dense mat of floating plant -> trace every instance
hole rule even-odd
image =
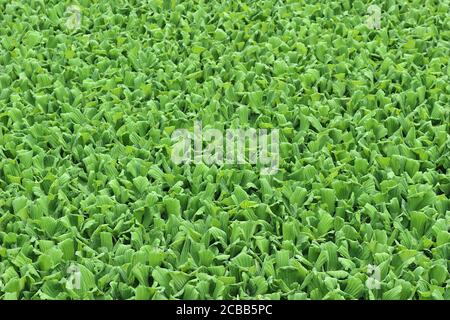
[[[449,4],[445,1],[381,1],[381,29],[369,29],[366,24],[368,1],[163,1],[80,1],[82,27],[70,31],[66,26],[66,2],[52,1],[0,1],[0,299],[160,299],[229,299],[240,298],[297,299],[449,299],[449,99]],[[278,128],[280,132],[280,171],[274,176],[261,176],[254,166],[175,165],[170,161],[171,133],[178,128],[192,128],[194,120],[201,120],[204,128]],[[68,268],[73,262],[81,272],[81,289],[71,289],[66,285]],[[365,285],[373,266],[380,268],[380,290]]]

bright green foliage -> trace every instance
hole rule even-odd
[[[450,22],[448,1],[414,0],[380,0],[381,28],[370,29],[366,24],[369,0],[298,1],[152,0],[80,0],[81,18],[78,29],[76,16],[67,17],[65,1],[0,0],[0,299],[440,299],[449,299],[450,187],[449,91]],[[174,165],[170,159],[172,131],[182,128],[192,129],[195,120],[201,120],[204,128],[276,128],[280,130],[280,167],[276,175],[262,176],[255,166]],[[79,289],[67,286],[69,266],[77,266],[81,279]],[[381,282],[379,290],[366,285],[373,265],[378,268]]]

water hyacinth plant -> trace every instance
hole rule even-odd
[[[297,0],[275,1],[172,0],[62,1],[0,0],[0,299],[449,299],[450,145],[449,86],[450,22],[448,1],[418,0],[333,0],[327,1]],[[277,130],[277,171],[265,176],[256,162],[222,163],[174,163],[171,158],[174,147],[173,134],[178,129],[193,133],[195,121],[201,121],[204,130]]]

